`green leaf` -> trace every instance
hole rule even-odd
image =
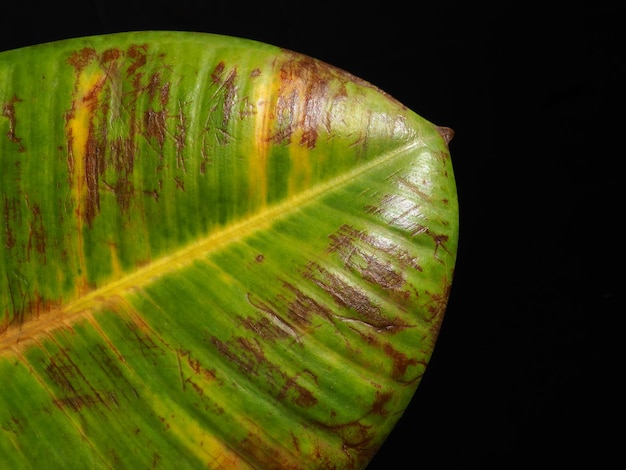
[[[293,468],[365,468],[411,400],[433,350],[451,287],[458,240],[458,203],[448,145],[452,133],[425,120],[371,84],[313,58],[262,43],[216,35],[163,31],[126,33],[65,40],[0,53],[0,463],[3,468]]]

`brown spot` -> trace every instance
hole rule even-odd
[[[395,291],[399,291],[405,282],[404,277],[401,272],[396,271],[390,263],[382,261],[379,257],[371,255],[367,253],[360,253],[360,257],[365,261],[366,266],[363,270],[360,265],[351,260],[350,264],[360,271],[364,279],[385,289]]]
[[[435,244],[434,253],[434,258],[441,262],[437,255],[439,248],[449,253],[445,245],[449,238],[447,235],[434,233],[428,226],[416,222],[421,219],[423,214],[420,205],[414,201],[406,198],[402,196],[393,194],[394,195],[385,195],[381,201],[380,206],[375,206],[371,205],[366,207],[366,212],[381,216],[387,224],[401,229],[407,232],[412,236],[425,235],[429,236]],[[402,207],[402,211],[397,210]]]
[[[101,55],[101,61],[103,64],[107,64],[114,61],[118,60],[122,55],[122,53],[119,49],[111,48],[112,49],[105,50]]]
[[[25,428],[24,424],[23,424],[21,419],[11,414],[10,418],[6,421],[0,426],[4,431],[11,433],[15,435],[22,434]]]
[[[296,129],[300,128],[302,132],[300,144],[310,149],[315,147],[318,134],[318,127],[324,118],[324,113],[322,107],[328,100],[327,91],[329,81],[331,77],[325,67],[313,59],[294,56],[292,59],[282,64],[280,72],[281,84],[275,106],[274,114],[278,128],[271,140],[278,144],[289,143]],[[301,103],[305,104],[301,109]]]
[[[181,378],[183,385],[183,391],[192,390],[197,396],[205,410],[209,411],[213,414],[218,416],[224,414],[224,408],[223,408],[212,400],[210,396],[207,395],[201,385],[195,380],[195,376],[184,377],[181,370]],[[180,356],[179,359],[180,362]]]
[[[115,195],[116,201],[122,211],[126,211],[129,207],[131,198],[134,193],[134,188],[131,176],[134,168],[135,150],[135,145],[132,138],[126,137],[124,138],[120,137],[113,141],[109,144],[110,156],[117,178],[112,183],[104,182],[108,189],[112,191]]]
[[[72,359],[68,353],[68,349],[62,349],[51,357],[45,368],[46,373],[51,380],[59,388],[60,392],[54,395],[61,397],[55,399],[53,403],[60,408],[68,407],[75,411],[79,411],[84,407],[92,407],[99,404],[103,404],[108,407],[107,402],[115,403],[117,400],[113,392],[106,394],[99,392],[91,385],[78,366]]]
[[[165,431],[170,429],[170,425],[166,417],[161,416],[159,415],[158,417],[161,422],[163,423]]]
[[[418,365],[420,363],[414,358],[410,358],[405,354],[396,350],[391,344],[387,343],[382,347],[385,354],[391,358],[393,362],[392,378],[399,381],[404,377],[409,367]],[[417,377],[409,381],[410,382],[416,381],[419,377],[418,375]]]
[[[222,83],[223,78],[222,76],[225,69],[225,63],[221,60],[215,67],[211,74],[211,78],[213,83],[218,85]]]
[[[255,257],[255,261],[258,263],[263,263],[263,262],[265,258],[263,254],[259,254]]]
[[[248,117],[253,116],[257,114],[257,108],[255,103],[251,101],[248,97],[244,97],[240,100],[239,111],[238,115],[240,120],[243,120]]]
[[[29,226],[29,235],[27,245],[27,256],[30,256],[30,252],[34,249],[39,256],[39,262],[44,265],[46,264],[46,236],[41,211],[38,204],[33,204],[32,209],[33,219]]]
[[[85,170],[85,180],[87,191],[84,216],[87,223],[91,224],[100,209],[99,176],[104,170],[104,150],[101,143],[96,140],[92,123],[89,130],[89,136],[87,142],[87,146],[84,158]]]
[[[159,198],[159,194],[157,190],[144,190],[143,193],[144,194],[149,196],[153,198],[155,202],[158,202]]]
[[[17,202],[13,197],[10,201],[5,193],[3,196],[3,223],[5,235],[5,246],[10,249],[15,246],[16,240],[10,222],[17,217],[18,210],[18,206]]]
[[[299,144],[309,149],[315,148],[321,129],[330,132],[331,119],[328,114],[327,104],[343,99],[345,95],[345,89],[344,84],[350,81],[353,77],[333,67],[309,57],[292,54],[281,66],[280,75],[281,83],[273,114],[276,120],[277,128],[272,138],[273,142],[280,144],[290,142],[293,134],[297,129],[301,130],[301,138]],[[329,86],[334,81],[339,81],[338,86],[334,87]]]
[[[290,283],[284,282],[283,286],[295,295],[295,298],[289,302],[287,314],[290,319],[300,327],[310,325],[312,317],[316,316],[320,316],[327,319],[332,320],[333,314],[331,310],[320,304]]]
[[[202,376],[204,378],[210,381],[216,380],[216,375],[214,370],[208,369],[204,367],[198,359],[192,358],[191,351],[179,349],[178,348],[177,353],[178,359],[185,359],[188,365],[196,375]]]
[[[286,332],[268,319],[267,317],[264,317],[257,319],[251,317],[239,318],[240,323],[243,327],[253,332],[261,338],[271,341],[289,336]]]
[[[160,93],[160,102],[162,106],[164,106],[168,104],[170,95],[170,83],[166,81],[161,88]]]
[[[237,451],[245,460],[256,463],[255,467],[270,470],[303,470],[307,467],[307,463],[300,462],[298,456],[290,452],[283,450],[283,446],[277,445],[273,441],[271,446],[265,438],[265,432],[253,428],[253,431],[249,431],[246,437],[239,442]]]
[[[426,227],[415,221],[421,220],[423,213],[420,201],[416,201],[397,194],[387,194],[380,200],[380,206],[370,206],[366,207],[366,211],[372,214],[381,215],[385,222],[393,226],[409,232],[413,235],[415,235]]]
[[[184,192],[185,190],[185,180],[180,176],[176,176],[173,178],[177,189],[178,189]]]
[[[408,326],[403,320],[395,319],[391,319],[384,315],[380,307],[373,302],[364,291],[350,284],[338,275],[327,270],[315,263],[310,263],[307,267],[303,274],[304,278],[312,281],[332,297],[339,306],[346,308],[356,313],[356,316],[337,316],[345,320],[353,320],[367,325],[378,331],[391,331]]]
[[[339,305],[353,310],[360,314],[363,318],[372,321],[372,326],[378,327],[382,325],[379,321],[381,318],[381,309],[371,301],[365,292],[349,284],[338,276],[315,263],[310,263],[304,277],[311,280],[320,287],[327,293],[330,294]]]
[[[67,61],[74,68],[76,77],[74,99],[80,99],[83,106],[89,106],[87,145],[83,156],[85,176],[74,174],[75,163],[72,149],[74,140],[70,129],[67,136],[69,173],[72,184],[83,184],[86,190],[85,201],[80,200],[82,217],[90,224],[100,210],[100,199],[99,186],[103,185],[115,194],[116,200],[123,212],[129,209],[134,192],[132,173],[138,147],[136,136],[140,135],[150,141],[152,147],[160,151],[158,172],[163,166],[163,146],[168,135],[166,127],[167,112],[164,108],[170,100],[170,83],[165,80],[168,70],[167,66],[146,78],[141,70],[148,62],[148,46],[134,44],[124,50],[112,48],[99,53],[94,48],[87,48],[74,52]],[[78,96],[81,73],[88,66],[100,69],[102,77],[84,96]],[[183,164],[182,155],[185,135],[184,116],[179,119],[179,127],[172,134],[176,140],[178,165]],[[127,135],[109,140],[108,123],[123,116]],[[151,108],[138,116],[137,104],[143,93],[149,98]],[[75,109],[71,108],[66,114],[67,123],[74,117]],[[101,177],[108,174],[107,181]],[[123,72],[127,78],[120,77]],[[106,171],[112,167],[114,172]]]
[[[445,244],[449,239],[448,235],[438,234],[434,233],[433,231],[426,227],[419,227],[420,231],[416,233],[423,233],[431,237],[435,243],[434,256],[436,260],[441,261],[437,255],[438,249],[442,248],[445,252],[450,253]]]
[[[89,350],[89,354],[94,363],[98,363],[102,364],[102,368],[105,373],[114,380],[116,392],[125,393],[127,399],[135,399],[139,398],[138,392],[125,376],[120,366],[126,363],[126,359],[110,342],[97,344]]]
[[[157,111],[150,109],[144,112],[144,125],[146,137],[155,139],[160,147],[162,147],[165,141],[166,135],[166,120],[167,114],[165,110]]]
[[[154,338],[138,324],[133,322],[128,322],[127,326],[134,335],[134,343],[144,358],[150,361],[153,365],[157,365],[159,361],[159,357],[166,355],[166,352],[156,343]]]
[[[292,439],[292,443],[297,452],[300,452],[300,446],[299,441],[296,435],[292,432],[290,432]]]
[[[376,433],[372,426],[363,424],[360,419],[344,423],[336,424],[331,424],[320,422],[314,423],[321,429],[332,432],[342,441],[342,449],[349,461],[349,465],[345,468],[362,468],[371,458],[377,450],[374,440]],[[330,464],[327,468],[334,468]]]
[[[426,310],[431,316],[425,319],[431,323],[431,328],[436,335],[440,328],[446,310],[451,288],[451,283],[446,279],[444,282],[444,286],[441,292],[437,292],[433,293],[426,291],[426,294],[429,300],[424,306]]]
[[[161,87],[161,76],[159,72],[156,72],[151,75],[146,86],[146,90],[151,101],[157,96]]]
[[[127,76],[135,75],[137,69],[145,65],[147,61],[147,45],[131,45],[126,53],[126,55],[132,59],[131,65],[127,68]]]
[[[381,253],[377,253],[376,250],[367,250],[363,249],[358,246],[357,240],[346,238],[333,234],[330,237],[333,242],[329,250],[331,252],[338,251],[345,265],[349,270],[359,273],[363,279],[384,289],[392,291],[400,291],[405,282],[404,275],[400,272],[395,270],[393,265],[389,262],[384,260]]]
[[[78,75],[87,65],[89,65],[93,60],[97,59],[98,54],[95,49],[86,47],[79,51],[75,51],[67,60],[68,64],[72,66]]]
[[[375,415],[383,416],[387,416],[389,412],[385,407],[390,400],[393,396],[393,392],[392,391],[384,393],[376,392],[376,398],[371,408],[371,413]]]
[[[177,122],[176,129],[174,134],[174,138],[176,147],[176,157],[177,167],[186,172],[186,165],[184,155],[184,149],[186,144],[187,126],[186,117],[182,109],[182,105],[179,103],[179,111],[177,117]]]
[[[265,385],[270,393],[278,400],[284,401],[288,400],[301,407],[310,407],[317,404],[317,399],[310,390],[299,382],[304,375],[311,377],[317,383],[317,377],[311,372],[305,369],[292,376],[283,371],[283,366],[272,362],[267,358],[263,349],[268,342],[264,336],[270,335],[269,341],[276,340],[271,336],[276,332],[272,328],[269,332],[260,330],[258,335],[252,338],[236,337],[227,342],[214,336],[208,337],[210,341],[221,355],[229,362],[238,367],[245,374],[256,379],[261,378],[265,380]],[[259,329],[259,324],[254,325],[248,324],[248,319],[244,319],[244,327]]]
[[[248,318],[243,320],[246,327],[253,330],[265,339],[270,340],[280,339],[288,337],[294,338],[296,341],[300,341],[295,331],[291,325],[281,316],[276,307],[265,302],[257,298],[252,294],[248,292],[247,299],[252,306],[253,306],[263,315],[260,320],[255,320]]]
[[[4,320],[0,326],[0,334],[12,327],[19,327],[25,323],[28,319],[37,319],[41,316],[60,308],[59,302],[43,299],[37,291],[33,293],[26,290],[24,286],[24,279],[20,275],[5,273],[8,282],[9,304],[5,310]],[[20,334],[22,340],[27,341],[30,336]]]
[[[244,347],[242,351],[237,352],[232,350],[230,346],[213,335],[210,339],[211,343],[216,347],[217,351],[229,361],[239,367],[241,371],[249,375],[258,375],[257,369],[259,364],[253,358],[249,357],[246,351],[251,348],[249,346],[250,342],[241,338],[238,339],[243,340],[248,346]],[[243,345],[240,340],[239,346]]]
[[[401,186],[407,189],[415,195],[420,200],[431,202],[432,200],[431,196],[426,193],[420,189],[417,185],[406,178],[401,176],[399,176],[394,179]]]
[[[84,395],[73,395],[53,400],[54,405],[61,409],[68,407],[72,409],[73,411],[78,412],[84,407],[90,408],[103,403],[103,400],[98,396],[89,395],[82,394]]]
[[[297,382],[301,375],[300,373],[294,377],[291,377],[287,379],[285,384],[278,395],[278,400],[284,400],[290,390],[295,390],[296,396],[293,400],[296,405],[303,407],[310,407],[316,405],[318,401],[312,392]],[[303,372],[311,376],[317,383],[317,377],[311,372],[307,370]]]
[[[231,139],[229,132],[229,127],[230,121],[233,116],[233,112],[238,99],[238,91],[235,83],[237,75],[236,69],[232,69],[227,71],[224,62],[220,62],[213,70],[211,76],[212,83],[218,86],[221,91],[220,95],[221,99],[222,115],[221,121],[217,126],[217,132],[216,136],[220,144],[227,144]]]
[[[45,371],[49,377],[61,390],[65,392],[74,390],[73,382],[75,378],[79,376],[78,371],[75,365],[69,361],[66,360],[66,356],[60,353],[55,356],[51,357],[49,362],[46,366]]]
[[[352,251],[357,249],[379,253],[379,257],[387,256],[395,261],[403,268],[412,268],[423,272],[423,268],[418,264],[417,258],[413,257],[408,251],[397,244],[385,238],[381,238],[363,231],[360,231],[348,225],[344,224],[334,233],[329,236],[331,243],[328,249],[330,253],[337,252],[343,257],[349,257]]]
[[[7,132],[7,136],[9,140],[17,145],[19,152],[24,152],[25,148],[22,143],[22,139],[16,136],[15,130],[16,126],[16,116],[15,103],[23,101],[15,96],[14,95],[9,102],[2,105],[2,115],[8,119],[9,123],[9,129]]]
[[[232,115],[232,111],[235,105],[237,96],[237,90],[235,85],[236,73],[233,69],[224,82],[223,85],[225,89],[224,97],[223,114],[223,119],[222,123],[225,130]]]

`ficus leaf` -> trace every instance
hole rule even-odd
[[[0,53],[0,463],[3,468],[269,468],[365,468],[407,406],[429,361],[446,307],[454,270],[458,236],[457,197],[448,145],[452,131],[430,123],[371,84],[311,57],[254,41],[210,34],[154,31],[122,33],[64,40]]]

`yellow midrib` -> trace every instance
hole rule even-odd
[[[354,180],[359,176],[410,150],[418,145],[419,141],[413,141],[379,156],[372,160],[334,178],[288,198],[284,202],[265,208],[260,212],[224,228],[170,254],[154,261],[119,279],[97,289],[93,290],[37,319],[9,329],[0,338],[0,352],[9,349],[21,350],[36,337],[68,324],[82,313],[91,312],[105,304],[107,299],[112,299],[134,289],[138,289],[167,274],[190,265],[193,261],[204,258],[209,254],[234,241],[245,237],[254,232],[270,226],[275,221],[310,203],[334,188]]]

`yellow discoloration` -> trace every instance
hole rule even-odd
[[[153,407],[156,413],[163,416],[163,422],[169,432],[177,439],[185,444],[188,451],[200,460],[207,463],[208,468],[218,470],[254,470],[248,463],[224,442],[197,422],[189,418],[189,413],[179,408],[173,403],[166,404],[155,398],[153,402]]]
[[[111,266],[112,270],[111,277],[113,279],[117,279],[121,278],[123,274],[123,270],[120,263],[117,247],[114,243],[110,243],[109,246],[110,250],[111,262]]]
[[[74,113],[73,118],[69,120],[68,125],[71,130],[74,141],[74,145],[73,150],[84,151],[89,132],[89,121],[97,100],[97,96],[96,92],[102,87],[103,80],[107,77],[99,70],[94,72],[81,74],[78,78],[78,87],[73,104],[73,109]]]
[[[93,118],[98,101],[98,94],[106,79],[106,75],[99,69],[94,71],[82,72],[77,78],[75,91],[70,116],[66,124],[66,133],[68,137],[69,150],[70,154],[68,160],[70,167],[75,204],[77,247],[79,270],[77,277],[77,284],[80,294],[88,289],[87,272],[84,253],[83,228],[87,213],[87,204],[89,196],[87,181],[88,175],[87,160],[89,141]]]
[[[89,74],[83,73],[78,78],[78,86],[72,106],[72,116],[67,123],[67,132],[70,137],[70,149],[73,159],[73,172],[77,201],[84,199],[86,190],[86,174],[85,159],[93,114],[97,104],[98,92],[101,88],[106,78],[105,74],[99,70]],[[80,203],[77,211],[81,209]]]
[[[305,85],[297,76],[292,80],[284,78],[278,73],[271,73],[263,84],[258,83],[253,90],[256,107],[256,114],[254,134],[255,144],[255,158],[250,158],[250,170],[251,186],[255,194],[265,203],[267,192],[267,171],[270,148],[271,144],[284,145],[291,142],[288,148],[290,163],[288,187],[288,194],[293,195],[308,188],[311,182],[310,150],[306,144],[305,128],[304,124],[307,117],[307,111],[303,105],[306,101],[306,92]]]
[[[264,87],[260,84],[253,89],[256,106],[255,127],[253,135],[255,140],[253,149],[255,156],[249,159],[249,172],[251,192],[259,198],[262,208],[267,200],[267,163],[273,124],[272,111],[270,104],[273,95],[277,90],[279,85],[278,81],[271,77],[270,81],[266,82]]]

